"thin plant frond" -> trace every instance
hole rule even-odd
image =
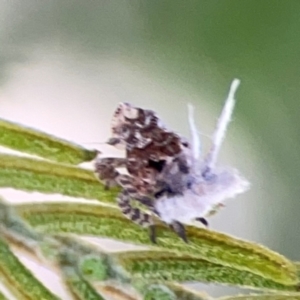
[[[98,151],[92,150],[88,150],[76,144],[53,136],[40,131],[17,124],[6,120],[0,119],[0,145],[16,150],[30,154],[35,155],[51,160],[64,163],[74,164],[78,164],[86,161],[90,161],[96,157]]]
[[[300,300],[300,293],[273,293],[271,294],[248,295],[244,295],[230,296],[222,297],[215,300]]]
[[[134,278],[143,279],[148,282],[157,280],[159,282],[174,282],[195,281],[224,284],[262,290],[275,290],[297,291],[297,285],[284,285],[268,278],[248,271],[232,268],[219,264],[213,263],[207,260],[199,259],[185,255],[159,251],[134,251],[118,253],[114,255],[115,259],[115,263],[118,269],[123,268],[123,272],[127,273]]]
[[[58,300],[59,298],[53,294],[39,281],[35,278],[32,274],[19,260],[12,252],[4,240],[0,239],[0,274],[1,280],[13,295],[19,300],[42,300],[40,299],[49,300]]]
[[[204,259],[213,263],[239,270],[252,273],[281,284],[289,286],[294,286],[299,282],[295,265],[282,256],[262,246],[231,237],[227,235],[209,230],[191,227],[187,227],[187,236],[189,240],[188,244],[179,239],[169,228],[159,222],[157,225],[157,245],[153,245],[150,241],[147,229],[138,226],[122,216],[119,210],[112,207],[106,207],[99,205],[92,205],[69,203],[44,203],[42,204],[24,204],[15,206],[17,212],[23,218],[33,227],[44,232],[51,233],[74,233],[84,235],[92,235],[112,238],[133,243],[151,246],[157,249],[165,251],[170,251],[184,255]]]
[[[72,263],[69,262],[71,261],[61,259],[60,264],[60,269],[62,273],[63,279],[66,284],[68,288],[76,298],[76,299],[83,300],[105,300],[92,286],[77,270],[77,266]],[[64,256],[65,259],[68,257]]]
[[[299,279],[300,282],[300,262],[294,262],[298,275]]]
[[[118,189],[113,189],[106,191],[104,187],[96,178],[93,172],[85,169],[69,165],[60,164],[52,162],[38,160],[30,158],[18,157],[12,155],[0,154],[0,187],[9,187],[26,191],[35,191],[49,194],[50,193],[58,193],[69,196],[100,200],[104,202],[114,204]]]
[[[113,282],[112,283],[108,283],[93,285],[96,290],[101,292],[107,299],[122,300],[142,300],[141,296],[131,295],[128,291],[129,287],[126,286],[121,288],[117,283]],[[161,300],[160,299],[157,299],[157,300]],[[165,299],[161,299],[162,300],[164,300]]]
[[[172,290],[175,294],[177,297],[177,299],[194,300],[213,300],[213,298],[203,292],[198,292],[189,288],[186,287],[181,284],[173,282],[172,283],[168,282],[170,283],[166,283],[166,286]]]
[[[0,293],[0,300],[8,300],[6,296],[1,292]]]

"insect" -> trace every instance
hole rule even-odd
[[[97,160],[95,165],[98,178],[106,182],[107,187],[117,184],[121,186],[123,190],[118,198],[118,203],[123,213],[133,221],[143,226],[149,226],[153,233],[153,227],[151,217],[148,213],[141,212],[139,209],[131,207],[131,200],[134,199],[147,206],[150,210],[154,209],[152,196],[161,191],[163,186],[163,179],[159,180],[159,176],[165,165],[180,153],[189,150],[189,144],[184,139],[174,132],[167,130],[153,111],[135,107],[127,103],[120,103],[115,112],[112,121],[112,137],[107,143],[117,146],[124,146],[126,150],[126,158],[101,158]],[[116,169],[119,167],[125,167],[130,175],[121,175]],[[188,172],[181,161],[181,168]],[[154,240],[154,233],[150,239]]]
[[[173,132],[167,130],[153,111],[137,108],[127,103],[120,103],[114,114],[112,125],[112,130],[113,136],[107,143],[117,146],[125,146],[126,150],[126,159],[113,158],[101,159],[96,162],[96,168],[101,179],[105,179],[109,186],[114,183],[108,179],[115,180],[119,175],[115,172],[117,167],[125,166],[133,181],[137,183],[138,180],[145,188],[153,190],[157,181],[157,177],[164,167],[168,159],[176,156],[189,147],[188,143],[184,141],[180,136]],[[140,193],[149,194],[150,190],[145,190],[140,186],[138,190]]]
[[[192,138],[190,143],[172,131],[167,130],[153,111],[136,108],[126,103],[121,103],[115,112],[112,124],[113,138],[108,142],[115,145],[122,144],[126,149],[126,159],[103,158],[96,162],[96,171],[100,179],[104,179],[108,182],[113,180],[123,188],[118,198],[118,203],[123,213],[133,221],[143,226],[149,226],[151,240],[155,243],[155,228],[151,219],[151,215],[131,206],[131,199],[135,199],[148,207],[150,211],[158,216],[161,220],[170,225],[177,234],[185,241],[187,240],[183,224],[196,219],[207,226],[207,221],[203,218],[215,208],[222,205],[223,201],[245,191],[249,188],[249,183],[235,169],[224,169],[216,167],[216,161],[235,104],[234,95],[240,81],[236,79],[231,85],[228,97],[218,121],[213,137],[211,149],[204,159],[200,160],[200,142],[194,120],[193,109],[189,104],[189,122]],[[121,166],[126,166],[129,175],[121,175],[115,169]]]

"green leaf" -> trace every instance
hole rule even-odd
[[[298,275],[299,279],[300,282],[300,262],[294,262]]]
[[[74,277],[74,272],[78,274],[92,285],[96,285],[98,290],[106,294],[112,294],[118,299],[128,300],[133,298],[129,297],[127,293],[133,287],[143,295],[145,299],[154,299],[161,300],[168,299],[207,300],[211,299],[206,295],[194,292],[178,284],[167,282],[163,284],[148,284],[149,280],[142,280],[126,275],[119,264],[116,265],[116,258],[113,254],[102,251],[92,245],[77,238],[66,235],[53,235],[52,237],[57,241],[58,249],[56,246],[56,262],[66,268],[68,277]],[[49,245],[53,250],[53,242]]]
[[[57,258],[63,277],[63,278],[71,292],[76,296],[76,299],[89,300],[105,300],[101,295],[97,293],[93,287],[81,272],[81,270],[77,267],[80,262],[81,250],[86,250],[85,247],[81,247],[81,245],[77,243],[72,243],[75,247],[75,249],[67,247],[62,247],[58,253]],[[71,240],[64,240],[70,245]],[[76,250],[80,250],[78,254]]]
[[[66,232],[87,235],[93,235],[107,237],[130,242],[151,246],[163,251],[170,251],[191,257],[203,259],[215,264],[241,271],[241,274],[249,272],[254,275],[260,276],[263,278],[287,287],[292,291],[299,282],[295,265],[282,256],[266,248],[259,245],[234,238],[227,235],[209,230],[191,227],[187,227],[187,236],[189,240],[188,244],[185,243],[174,234],[169,228],[161,224],[157,224],[157,245],[154,245],[150,242],[147,230],[136,225],[132,222],[122,216],[119,210],[111,207],[106,207],[99,205],[92,205],[69,203],[44,203],[42,204],[28,204],[15,206],[19,214],[34,227],[45,232],[51,233]]]
[[[270,294],[250,295],[246,295],[230,296],[218,298],[217,300],[300,300],[300,293],[282,293],[278,294],[277,292],[276,294],[272,293],[274,294]]]
[[[4,295],[0,292],[0,300],[8,300]]]
[[[70,142],[53,136],[34,129],[28,128],[18,124],[1,119],[0,120],[0,145],[16,150],[30,154],[40,156],[54,161],[72,164],[78,164],[85,161],[89,161],[95,158],[97,151],[92,151]]]
[[[18,259],[10,250],[7,244],[0,238],[0,272],[1,280],[10,291],[15,295],[17,299],[22,300],[42,300],[58,300],[59,298],[54,295],[41,284],[32,274]]]
[[[150,300],[154,299],[161,300],[176,300],[178,299],[176,295],[169,289],[165,286],[164,285],[156,284],[157,285],[152,285],[145,288],[143,292],[143,300]]]
[[[97,293],[90,283],[81,276],[75,273],[71,275],[69,270],[67,276],[65,268],[61,268],[63,273],[64,280],[72,293],[78,300],[105,300],[101,295]]]
[[[207,293],[202,292],[198,292],[194,290],[192,290],[180,284],[173,282],[175,283],[169,283],[171,282],[165,284],[165,285],[174,292],[177,297],[177,299],[192,300],[212,300],[214,299],[206,294]]]
[[[159,251],[133,251],[119,253],[114,255],[117,269],[123,268],[123,271],[133,278],[143,279],[148,282],[152,281],[165,282],[167,281],[172,282],[197,281],[212,283],[226,284],[250,288],[273,290],[280,290],[295,291],[297,287],[294,285],[288,285],[282,284],[263,276],[255,274],[254,272],[236,269],[220,264],[213,263],[207,260],[197,258],[182,254]]]
[[[51,237],[53,237],[58,244],[59,248],[56,254],[60,261],[67,262],[77,268],[77,269],[83,277],[89,281],[105,281],[111,277],[108,259],[108,254],[91,245],[91,244],[75,238],[68,235],[55,235]],[[44,244],[44,248],[48,244],[53,250],[53,244],[50,239],[50,243],[46,240]]]
[[[22,246],[27,245],[28,248],[30,248],[37,244],[37,243],[43,239],[43,236],[35,231],[17,215],[11,206],[7,204],[0,198],[0,219],[1,229],[0,231],[3,236],[16,242],[21,242]]]
[[[85,169],[73,166],[60,164],[52,162],[38,160],[30,158],[18,157],[10,155],[0,154],[0,187],[9,187],[21,190],[30,191],[36,191],[46,193],[59,193],[65,195],[76,197],[81,197],[89,199],[96,199],[114,204],[116,203],[116,197],[118,189],[112,189],[106,192],[103,185],[98,181],[93,172]]]

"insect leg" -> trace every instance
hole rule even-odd
[[[184,242],[188,243],[188,240],[187,239],[185,230],[184,225],[177,221],[173,221],[171,225],[170,224],[171,230],[172,228],[175,232]]]
[[[131,176],[122,174],[123,175],[119,175],[116,179],[116,182],[129,194],[130,198],[135,200],[139,202],[147,207],[152,210],[153,209],[154,209],[153,205],[153,201],[150,197],[143,195],[142,196],[134,185],[133,185]]]
[[[118,196],[118,204],[121,209],[121,210],[124,215],[135,223],[144,227],[147,227],[152,224],[151,216],[147,213],[142,212],[139,208],[132,207],[131,202],[130,204],[131,198],[127,191],[122,191]]]
[[[202,217],[198,217],[200,218],[196,218],[195,220],[200,222],[206,227],[210,226],[209,225],[208,221],[204,218]]]
[[[156,233],[152,218],[150,214],[143,212],[138,208],[132,207],[131,202],[130,204],[131,198],[131,197],[129,193],[125,190],[119,194],[117,199],[119,207],[124,215],[125,216],[132,221],[137,224],[143,227],[148,227],[149,229],[149,234],[150,240],[154,243],[156,243]]]
[[[124,158],[100,158],[102,159],[98,159],[95,163],[95,172],[98,177],[100,180],[105,182],[105,185],[107,189],[112,186],[116,185],[116,180],[119,175],[120,175],[116,168],[126,165],[126,159]]]
[[[135,223],[144,227],[149,227],[149,236],[152,243],[156,243],[156,232],[151,215],[147,213],[143,212],[138,208],[132,207],[130,201],[133,199],[138,201],[142,204],[146,206],[153,211],[153,202],[151,198],[146,196],[140,195],[137,190],[132,184],[132,178],[127,175],[120,175],[117,179],[118,184],[125,190],[119,195],[118,200],[118,204],[122,211],[124,215]]]

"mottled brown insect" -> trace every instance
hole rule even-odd
[[[189,144],[184,139],[174,132],[168,130],[153,111],[139,108],[126,103],[120,103],[114,114],[112,122],[112,137],[108,143],[112,145],[125,147],[126,154],[125,158],[106,158],[98,159],[96,163],[96,172],[101,180],[105,181],[108,187],[112,185],[117,184],[121,186],[123,190],[118,197],[118,203],[123,213],[129,218],[136,223],[143,226],[151,226],[152,240],[155,240],[153,229],[153,225],[150,214],[141,211],[137,208],[132,207],[131,200],[136,200],[140,202],[153,212],[155,212],[154,205],[154,198],[162,195],[170,191],[169,185],[162,176],[163,173],[173,173],[173,182],[176,175],[178,183],[184,183],[182,177],[189,172],[189,163],[186,158],[186,153],[190,151]],[[125,167],[130,175],[121,175],[116,169],[119,167]],[[177,191],[183,187],[177,186]]]
[[[118,198],[118,203],[124,215],[142,226],[150,226],[151,232],[151,238],[155,243],[155,233],[150,214],[141,211],[131,205],[131,199],[136,200],[147,206],[150,211],[160,217],[160,219],[171,226],[183,240],[187,241],[183,224],[197,219],[207,226],[205,218],[213,209],[222,206],[225,199],[233,197],[248,190],[249,184],[235,169],[217,168],[215,164],[235,103],[234,94],[239,84],[239,80],[234,80],[231,86],[229,94],[219,119],[213,136],[211,150],[204,158],[200,160],[200,142],[193,117],[192,107],[189,107],[189,120],[192,137],[191,143],[186,142],[183,138],[171,131],[167,130],[153,111],[134,107],[127,103],[121,103],[114,114],[112,125],[112,137],[108,143],[125,146],[126,152],[125,159],[115,159],[109,158],[99,159],[96,163],[96,171],[100,179],[105,180],[108,185],[114,183],[119,184],[123,189]],[[115,169],[124,165],[128,171],[129,175],[120,175]]]

